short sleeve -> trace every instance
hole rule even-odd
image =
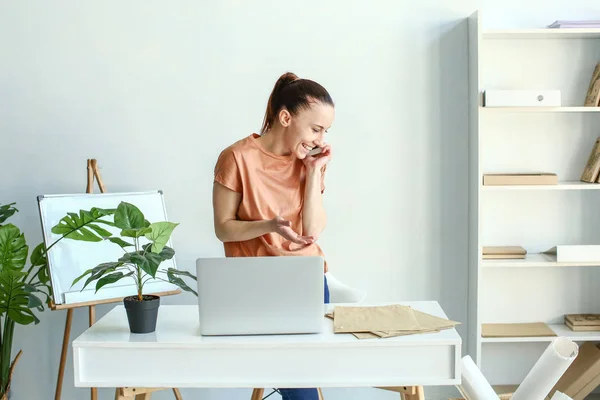
[[[234,153],[229,147],[228,149],[223,150],[219,156],[214,171],[214,181],[219,183],[233,191],[240,193],[242,192],[242,182],[240,170]]]
[[[321,168],[321,193],[324,193],[325,189],[325,177],[326,165]]]

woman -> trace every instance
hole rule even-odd
[[[299,79],[294,73],[286,73],[278,79],[270,95],[260,135],[254,133],[236,142],[222,151],[216,163],[213,193],[214,223],[216,236],[224,243],[225,255],[229,257],[274,256],[325,256],[316,241],[326,225],[326,215],[322,201],[326,166],[332,157],[331,147],[324,142],[324,136],[334,119],[334,104],[330,95],[319,83],[306,79]],[[317,389],[280,389],[283,400],[318,400]],[[325,277],[325,302],[329,303],[329,291]],[[316,146],[322,150],[318,155],[308,155]]]

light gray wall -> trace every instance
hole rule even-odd
[[[266,101],[276,77],[288,70],[323,83],[337,102],[337,116],[328,138],[336,153],[327,174],[326,205],[330,222],[321,242],[334,273],[340,280],[369,291],[369,301],[438,300],[451,318],[463,322],[459,332],[465,335],[467,294],[467,33],[464,18],[481,8],[485,27],[541,27],[558,19],[599,17],[600,6],[597,1],[439,0],[292,2],[270,1],[107,1],[97,2],[9,0],[0,2],[0,135],[1,203],[17,201],[21,212],[13,219],[25,232],[32,246],[41,241],[36,195],[85,191],[86,158],[98,158],[107,187],[110,192],[153,189],[164,190],[170,217],[181,224],[173,235],[179,267],[192,270],[196,257],[222,255],[222,247],[213,235],[210,197],[213,166],[220,149],[260,128]],[[15,399],[51,399],[55,386],[65,312],[45,312],[40,325],[19,328],[15,348],[25,351],[14,376]],[[326,390],[327,399],[398,398],[395,394],[374,390]],[[221,399],[249,399],[248,390],[184,391],[184,398]],[[69,357],[62,399],[89,399],[87,390],[73,388],[72,362]],[[72,334],[77,337],[87,326],[87,313],[76,309]],[[193,297],[164,298],[166,304],[195,302]],[[111,391],[101,390],[101,399],[113,399]],[[98,309],[99,318],[113,306],[103,306]],[[171,399],[171,394],[159,393],[157,399]]]

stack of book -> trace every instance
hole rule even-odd
[[[519,246],[484,246],[482,250],[482,259],[525,259],[527,252],[523,247]]]
[[[596,183],[600,182],[600,136],[595,141],[589,156],[583,172],[580,178],[581,181],[589,183]]]
[[[600,314],[566,314],[565,317],[565,325],[569,327],[573,331],[600,331]]]

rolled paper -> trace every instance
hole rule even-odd
[[[572,400],[572,398],[561,392],[557,391],[556,391],[554,395],[552,396],[551,400]]]
[[[499,397],[473,361],[471,357],[468,355],[462,358],[461,384],[457,388],[466,399],[467,400],[498,400]]]
[[[577,344],[565,337],[558,337],[551,342],[541,356],[512,396],[512,400],[544,400],[552,389],[574,360],[578,354],[579,349]]]

